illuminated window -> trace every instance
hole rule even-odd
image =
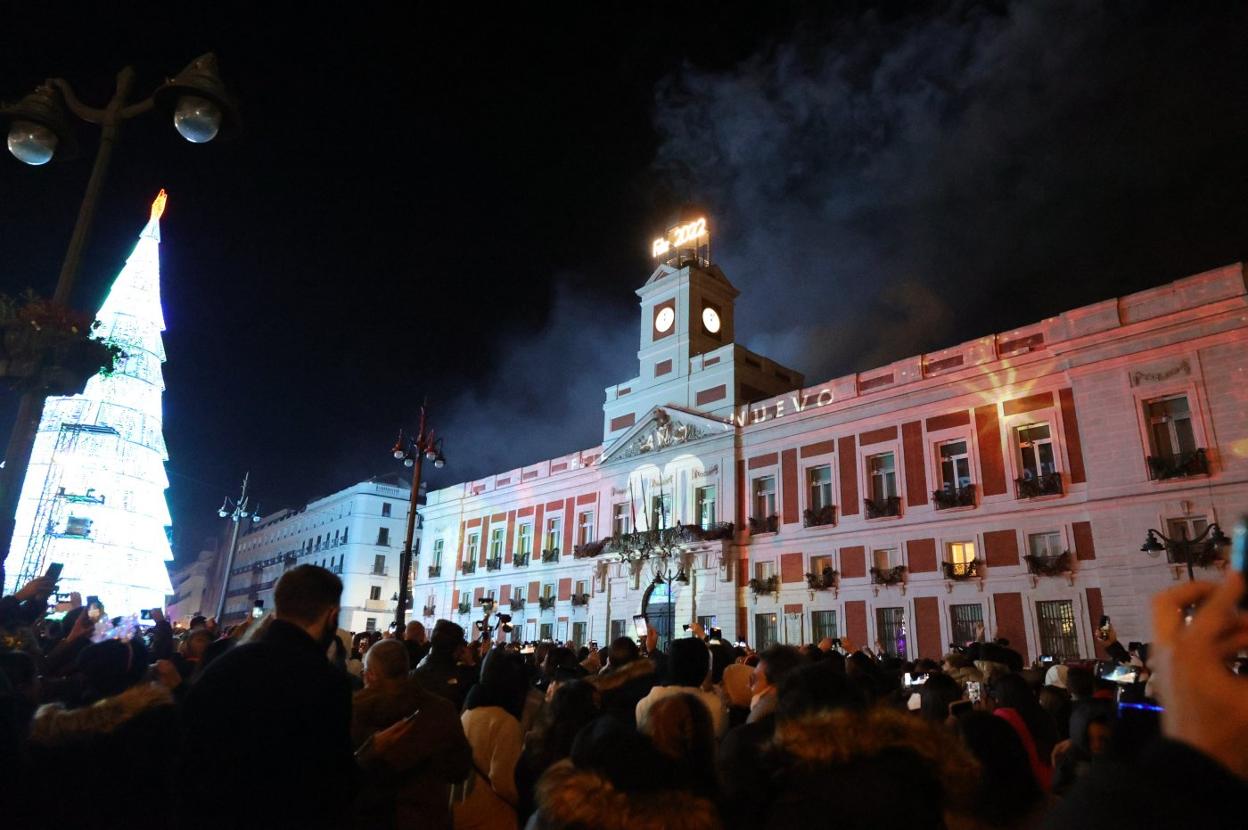
[[[831,555],[818,555],[810,557],[810,572],[816,575],[822,575],[825,569],[833,569],[833,559]]]
[[[631,533],[631,526],[630,505],[627,503],[618,503],[613,506],[613,533],[617,536],[622,536]]]
[[[717,523],[717,487],[712,485],[703,487],[697,489],[695,494],[698,513],[698,525],[704,529],[708,529]]]
[[[881,503],[897,496],[897,489],[894,458],[893,452],[888,452],[870,456],[867,460],[870,482],[870,490],[874,501]]]
[[[809,509],[816,511],[833,505],[832,478],[831,465],[821,465],[807,469]]]
[[[884,549],[875,549],[872,553],[874,567],[882,571],[890,570],[900,564],[899,552],[897,548],[886,548]]]
[[[974,542],[952,542],[947,545],[949,561],[952,565],[953,575],[964,576],[971,574],[972,564],[976,558],[976,551]]]
[[[669,526],[672,519],[672,502],[670,494],[653,495],[651,499],[650,522],[650,528],[661,528]]]
[[[761,561],[755,563],[755,577],[761,581],[765,581],[771,578],[775,573],[775,563],[772,561]]]
[[[753,480],[753,519],[763,519],[777,515],[777,505],[776,482],[775,475],[771,476],[761,476]]]
[[[575,589],[574,593],[578,595],[588,595],[587,582],[583,580],[578,580],[575,584]]]
[[[548,583],[548,584],[543,585],[542,592],[542,596],[548,600],[553,594],[553,585]]]
[[[900,607],[890,607],[876,609],[877,623],[877,638],[883,646],[885,654],[890,657],[906,660],[907,654],[907,635],[905,619],[905,609]]]

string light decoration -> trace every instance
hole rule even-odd
[[[172,558],[169,530],[171,519],[165,495],[168,485],[164,464],[168,457],[162,429],[164,319],[161,306],[159,262],[160,222],[167,196],[162,189],[153,203],[149,220],[98,313],[95,336],[117,345],[125,354],[111,373],[92,376],[81,395],[47,398],[16,514],[17,524],[6,571],[13,579],[6,592],[43,573],[52,561],[64,565],[58,591],[98,596],[110,617],[162,606],[172,590],[166,565]]]

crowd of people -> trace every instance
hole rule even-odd
[[[516,644],[486,618],[469,633],[451,620],[387,633],[343,634],[337,625],[342,582],[328,570],[305,564],[286,571],[276,586],[272,613],[225,630],[200,617],[178,632],[155,610],[150,625],[130,627],[75,605],[58,620],[47,617],[53,579],[38,579],[0,601],[0,771],[7,827],[32,827],[82,821],[93,827],[550,829],[597,828],[933,828],[1098,827],[1122,820],[1137,826],[1243,827],[1241,798],[1248,793],[1248,678],[1239,674],[1248,639],[1243,576],[1232,571],[1221,584],[1194,582],[1164,592],[1152,600],[1154,643],[1128,651],[1107,631],[1106,649],[1131,670],[1121,683],[1082,663],[1024,665],[1021,654],[984,636],[934,660],[905,661],[842,639],[755,651],[697,627],[660,649],[653,629],[642,643],[623,636],[602,649],[557,643]]]

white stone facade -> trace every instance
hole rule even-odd
[[[224,618],[227,622],[239,620],[253,608],[256,601],[263,600],[266,611],[273,608],[273,587],[283,572],[294,565],[317,564],[338,573],[344,584],[339,627],[352,631],[383,630],[394,620],[397,604],[399,560],[402,551],[410,492],[408,484],[383,478],[362,482],[293,510],[283,510],[267,516],[241,536],[231,573]]]
[[[598,641],[633,632],[632,615],[645,612],[662,627],[668,587],[652,585],[657,558],[632,566],[598,541],[615,535],[617,511],[643,531],[657,496],[663,504],[661,526],[703,524],[698,501],[714,486],[716,521],[733,523],[726,538],[684,544],[671,562],[688,580],[672,586],[672,627],[712,617],[728,638],[803,643],[827,633],[919,657],[937,657],[980,621],[1032,659],[1047,651],[1067,657],[1095,655],[1094,628],[1106,613],[1124,641],[1149,639],[1146,597],[1188,575],[1185,567],[1139,551],[1149,529],[1197,532],[1217,521],[1227,532],[1248,503],[1248,303],[1242,266],[1237,264],[866,372],[792,389],[802,376],[698,329],[702,307],[711,298],[729,334],[735,292],[715,267],[694,261],[679,268],[662,266],[641,291],[642,336],[638,377],[607,389],[603,445],[430,493],[424,509],[412,618],[479,620],[481,598],[495,596],[503,612],[517,595],[517,638]],[[660,336],[658,310],[665,304],[675,309],[675,324]],[[897,566],[898,584],[884,584],[870,572],[877,565],[881,575]],[[825,587],[807,580],[827,567],[837,574]],[[527,543],[532,561],[517,565],[516,555]],[[559,521],[558,539],[547,539],[551,519]]]

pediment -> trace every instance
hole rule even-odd
[[[604,452],[600,464],[608,464],[616,461],[657,454],[669,449],[723,433],[730,428],[723,421],[673,405],[655,406],[630,429],[622,435]]]

